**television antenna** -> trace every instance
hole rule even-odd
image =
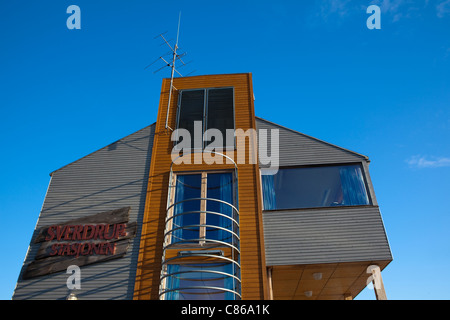
[[[144,68],[144,70],[151,66],[155,63],[161,60],[166,64],[152,73],[156,73],[165,68],[168,67],[171,69],[171,76],[169,92],[169,96],[166,115],[165,129],[173,130],[168,124],[169,112],[172,95],[173,89],[177,90],[173,85],[173,80],[176,72],[180,77],[184,77],[176,68],[176,63],[178,60],[181,64],[180,68],[183,67],[192,62],[192,61],[186,63],[181,59],[188,54],[186,52],[180,53],[176,52],[180,49],[178,45],[179,40],[179,36],[181,16],[181,12],[180,11],[178,22],[177,35],[175,44],[172,46],[170,43],[171,40],[167,40],[164,36],[167,32],[167,31],[156,36],[154,39],[158,38],[162,38],[163,42],[161,45],[166,44],[171,50],[161,56],[150,64]],[[172,55],[171,61],[167,61],[169,55]],[[195,70],[185,75],[187,76],[195,72]]]

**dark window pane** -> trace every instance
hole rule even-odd
[[[286,209],[341,206],[364,205],[369,204],[369,200],[361,169],[359,165],[354,165],[350,166],[335,166],[303,168],[285,168],[281,169],[274,175],[262,175],[264,210]]]
[[[181,94],[180,106],[178,118],[178,128],[182,128],[188,130],[191,136],[191,141],[193,146],[194,136],[194,121],[201,121],[203,124],[204,102],[204,98],[205,90],[194,90],[182,91]],[[201,130],[203,132],[203,125]],[[202,144],[200,141],[200,147]],[[198,137],[200,139],[202,138]]]
[[[207,120],[207,129],[213,128],[217,129],[222,133],[223,141],[224,145],[229,146],[234,146],[234,139],[226,139],[226,129],[234,129],[234,122],[233,99],[233,88],[226,88],[224,89],[212,89],[208,90]]]
[[[207,199],[216,199],[224,201],[229,204],[233,204],[233,186],[232,173],[209,173],[207,177]],[[206,215],[206,224],[212,226],[216,226],[224,228],[228,230],[233,230],[233,222],[225,217],[211,213]],[[232,241],[232,234],[225,230],[212,227],[208,227],[206,231],[206,238],[223,241],[229,243]],[[227,216],[232,217],[232,207],[222,202],[211,200],[207,200],[207,211],[215,212],[227,215]]]
[[[199,238],[199,227],[185,227],[191,225],[198,225],[200,221],[200,200],[192,200],[179,203],[177,202],[201,197],[201,174],[193,174],[191,175],[178,175],[176,180],[175,201],[176,205],[174,207],[174,213],[173,226],[174,230],[172,234],[172,244],[181,241]],[[197,211],[197,212],[186,214],[181,214],[192,211]]]

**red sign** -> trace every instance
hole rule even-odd
[[[29,264],[23,277],[28,278],[47,274],[64,270],[70,265],[74,264],[80,266],[118,258],[126,254],[129,244],[130,239],[135,236],[137,227],[136,222],[128,223],[130,207],[126,207],[120,209],[99,213],[94,215],[65,222],[61,224],[41,228],[39,233],[35,238],[34,243],[40,246],[33,261]]]
[[[110,225],[109,224],[85,225],[64,225],[66,226],[54,225],[50,226],[47,230],[45,241],[69,241],[92,240],[109,240],[118,239],[126,236],[126,224],[122,223]],[[101,255],[111,255],[115,253],[115,242],[91,242],[61,243],[56,243],[51,245],[51,250],[49,253],[50,256],[65,256],[63,255],[71,256],[90,255],[94,254]]]
[[[107,224],[88,225],[67,225],[63,226],[55,225],[50,226],[47,231],[47,236],[45,237],[45,241],[51,241],[55,239],[59,241],[62,240],[72,241],[81,240],[105,240],[118,239],[122,236],[126,236],[126,226],[125,222],[120,224],[115,224],[111,225]]]

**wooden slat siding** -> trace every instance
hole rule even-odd
[[[263,213],[264,233],[266,244],[266,263],[271,266],[278,265],[289,265],[327,263],[384,260],[392,260],[392,257],[378,206],[357,206],[353,207],[309,209],[278,211],[268,211]]]
[[[64,271],[26,280],[22,279],[22,275],[30,262],[34,260],[41,243],[34,242],[39,233],[40,228],[45,226],[63,223],[69,220],[88,217],[94,214],[130,206],[129,222],[138,224],[138,235],[131,240],[130,245],[125,256],[118,259],[81,267],[81,289],[78,294],[79,299],[86,300],[132,299],[134,290],[134,284],[138,253],[140,226],[143,218],[145,199],[144,195],[147,185],[154,130],[154,124],[140,130],[53,172],[52,177],[35,230],[24,263],[14,294],[12,299],[42,299],[47,300],[66,299],[68,292],[66,284],[68,276]]]
[[[170,139],[170,134],[166,134],[165,123],[170,79],[164,79],[162,86],[155,139],[153,149],[147,197],[135,290],[135,299],[159,299],[159,281],[162,258],[162,244],[168,192],[168,183],[173,143]],[[240,219],[242,299],[262,299],[266,297],[267,286],[262,227],[261,208],[259,204],[261,200],[258,186],[259,180],[259,169],[257,164],[243,164],[238,166],[238,183]],[[176,78],[173,85],[179,90],[186,89],[224,87],[234,87],[235,103],[235,126],[244,130],[255,127],[253,104],[253,93],[251,87],[251,74],[233,74],[229,75],[217,75]],[[174,166],[174,171],[195,171],[225,169],[233,169],[234,165],[209,165],[183,164]],[[171,102],[168,126],[175,129],[178,93],[175,91]],[[248,146],[247,142],[246,153],[248,158]]]
[[[267,273],[265,250],[265,248],[263,218],[263,209],[262,186],[260,171],[258,161],[255,162],[257,163],[253,166],[255,182],[253,188],[254,199],[256,200],[255,207],[256,207],[255,214],[257,215],[255,229],[256,233],[255,238],[258,243],[257,250],[259,250],[259,254],[257,258],[261,260],[257,261],[261,267],[258,280],[262,283],[262,294],[260,293],[261,298],[266,300],[269,299],[270,295]],[[249,90],[249,94],[248,98],[251,108],[251,128],[257,129],[255,112],[254,101],[253,86],[252,75],[249,74],[248,82]],[[255,141],[255,148],[257,151],[257,141]]]

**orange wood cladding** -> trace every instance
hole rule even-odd
[[[172,146],[171,132],[165,129],[166,117],[170,83],[170,79],[163,79],[156,126],[143,222],[134,295],[134,299],[159,299],[159,281],[161,269],[164,226],[166,211]],[[240,236],[242,295],[242,299],[268,299],[268,291],[262,219],[261,183],[258,164],[249,164],[247,160],[246,164],[238,164],[238,182],[240,221]],[[174,78],[174,89],[169,111],[168,126],[172,128],[176,128],[176,115],[178,95],[178,90],[187,89],[222,87],[234,87],[235,119],[235,127],[245,130],[256,127],[253,99],[252,77],[250,73],[240,74],[214,75]],[[182,164],[173,166],[173,171],[201,171],[234,168],[233,165],[226,164],[220,165],[194,164],[188,165]],[[249,149],[247,140],[246,145],[246,156],[248,160]]]

